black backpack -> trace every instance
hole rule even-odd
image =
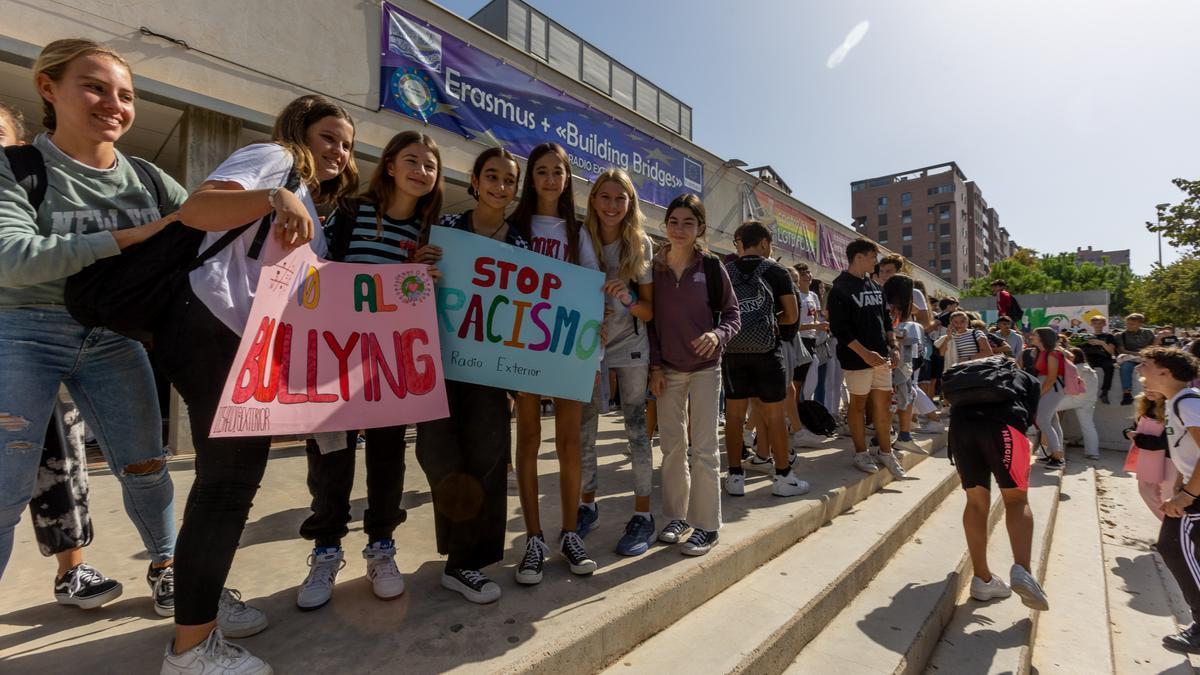
[[[824,436],[830,436],[835,433],[837,427],[835,418],[820,402],[813,400],[798,401],[797,407],[798,419],[803,427],[811,432]]]
[[[725,349],[726,353],[743,353],[758,354],[772,352],[778,344],[779,334],[775,313],[774,293],[763,277],[764,272],[775,262],[764,258],[751,273],[744,273],[737,267],[737,260],[725,264],[738,302],[741,324],[739,332],[730,340]]]
[[[1011,318],[1014,326],[1019,326],[1024,312],[1015,294],[1010,294],[1011,298],[1011,301],[1009,309],[1009,318]]]
[[[942,378],[942,392],[945,399],[953,406],[984,405],[1014,401],[1023,394],[1014,386],[1017,368],[1014,361],[1003,356],[993,356],[958,363],[944,372]]]
[[[246,224],[228,231],[212,245],[200,252],[206,233],[175,221],[144,242],[123,249],[119,255],[99,260],[67,278],[64,296],[65,307],[75,320],[87,327],[103,327],[131,338],[143,341],[150,339],[162,320],[172,298],[187,282],[188,274],[227,246],[254,223]],[[5,153],[16,180],[26,192],[31,205],[38,210],[44,200],[47,184],[45,163],[40,151],[32,145],[5,148]],[[154,197],[161,215],[165,198],[165,187],[150,163],[138,157],[128,157],[141,183]],[[259,228],[249,255],[257,258],[265,241],[273,213],[269,213],[259,221]],[[295,190],[299,185],[299,178],[294,169],[288,173],[285,188]]]
[[[723,286],[721,278],[721,261],[717,256],[710,254],[703,254],[702,264],[706,279],[706,287],[709,307],[712,312],[714,328],[720,324],[720,317],[723,304]]]

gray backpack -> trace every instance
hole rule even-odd
[[[775,312],[774,295],[762,275],[774,263],[764,258],[750,274],[744,274],[739,270],[735,261],[727,262],[726,266],[734,292],[738,302],[741,321],[741,329],[729,342],[725,349],[725,353],[768,353],[774,351],[778,343],[778,333]]]

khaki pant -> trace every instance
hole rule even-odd
[[[717,531],[721,525],[721,491],[717,431],[718,403],[721,380],[719,366],[691,373],[663,368],[666,384],[662,395],[657,397],[658,419],[663,457],[662,472],[664,517],[668,520],[684,520],[694,527],[708,531]],[[691,462],[687,456],[689,427],[691,434]]]

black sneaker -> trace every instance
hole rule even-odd
[[[571,572],[577,575],[591,575],[597,568],[597,564],[588,556],[581,537],[575,532],[562,532],[559,551],[568,562]]]
[[[1176,634],[1164,637],[1162,641],[1163,646],[1170,651],[1191,654],[1200,654],[1200,624],[1192,623],[1191,625]]]
[[[87,563],[81,563],[68,571],[60,578],[55,580],[54,593],[58,603],[64,605],[72,605],[85,609],[96,608],[120,596],[123,588],[120,582],[108,578]]]
[[[493,602],[501,596],[501,590],[499,586],[478,570],[467,570],[447,567],[442,575],[441,584],[444,588],[458,592],[466,599],[477,604],[487,604]]]
[[[1061,469],[1065,466],[1065,462],[1063,459],[1051,458],[1045,464],[1046,468],[1053,470]]]
[[[709,552],[713,546],[715,546],[718,540],[718,532],[714,531],[707,531],[699,529],[694,529],[691,535],[682,548],[681,553],[685,555],[694,556],[702,556]]]
[[[1104,404],[1109,404],[1109,391],[1102,391],[1098,397],[1100,402]]]
[[[155,612],[160,616],[167,617],[175,616],[174,590],[174,572],[173,565],[162,568],[155,568],[152,564],[147,573],[146,580],[151,589]]]
[[[671,544],[675,544],[680,542],[691,527],[686,521],[680,520],[671,520],[658,535],[659,540],[665,543]]]
[[[531,585],[541,583],[545,559],[549,552],[549,549],[545,542],[542,534],[527,536],[527,545],[525,555],[516,572],[515,576],[518,583],[525,585]]]
[[[1123,394],[1123,396],[1120,405],[1124,406],[1131,405],[1134,401],[1133,396],[1127,392]]]

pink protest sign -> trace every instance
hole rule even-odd
[[[286,435],[349,430],[409,424],[448,416],[433,286],[425,265],[336,263],[320,260],[307,245],[281,257],[273,241],[264,253],[267,260],[279,258],[275,264],[263,266],[251,312],[210,431],[211,437]]]

